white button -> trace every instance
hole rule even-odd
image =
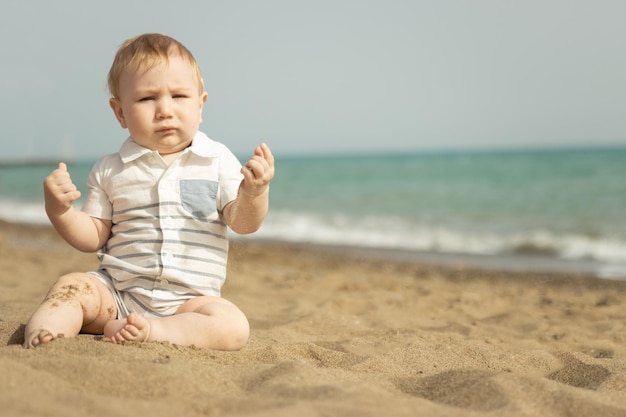
[[[169,283],[167,279],[160,279],[159,281],[159,285],[163,287],[167,286]]]

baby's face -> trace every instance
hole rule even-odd
[[[207,93],[200,91],[201,87],[195,71],[191,64],[178,55],[171,55],[168,62],[161,62],[146,70],[142,68],[135,70],[131,68],[125,70],[120,76],[120,99],[111,99],[111,106],[122,127],[128,129],[131,136],[137,143],[149,149],[157,151],[163,155],[178,152],[189,146],[200,125],[202,108],[207,99]]]

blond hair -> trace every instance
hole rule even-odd
[[[113,62],[108,74],[108,86],[111,96],[118,99],[120,94],[119,87],[119,83],[120,77],[123,71],[131,65],[135,71],[141,68],[147,70],[162,62],[169,62],[169,57],[174,54],[178,54],[190,63],[197,74],[199,85],[200,93],[204,92],[204,84],[199,67],[195,59],[191,53],[186,47],[176,40],[168,36],[156,33],[147,33],[126,40],[119,48],[116,54]]]

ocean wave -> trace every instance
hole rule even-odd
[[[45,212],[45,208],[43,202],[39,203],[31,202],[26,202],[16,199],[0,199],[0,220],[11,222],[27,224],[40,225],[50,224]]]
[[[567,260],[590,260],[607,264],[607,275],[612,274],[612,270],[626,264],[626,240],[607,236],[590,236],[574,233],[558,233],[541,229],[498,232],[476,226],[470,230],[444,225],[426,225],[400,218],[379,216],[354,217],[341,214],[323,216],[314,214],[279,210],[273,210],[269,214],[262,228],[248,238],[270,239],[296,242],[416,251],[448,254],[493,255],[536,255]],[[49,224],[43,203],[27,203],[18,200],[0,199],[0,220],[37,225]]]
[[[474,227],[470,231],[443,225],[425,225],[398,218],[391,218],[374,216],[355,218],[344,215],[323,216],[285,211],[275,211],[269,214],[262,228],[254,236],[263,238],[298,242],[409,250],[440,253],[451,253],[481,255],[539,255],[564,259],[581,260],[591,260],[612,264],[626,263],[626,240],[603,236],[589,236],[573,233],[560,234],[547,230],[540,229],[497,232],[486,228]]]

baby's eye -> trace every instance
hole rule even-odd
[[[153,96],[145,96],[147,97],[143,97],[138,101],[148,101],[155,100],[155,97]]]
[[[184,98],[187,96],[183,94],[174,94],[172,97],[175,99]]]

